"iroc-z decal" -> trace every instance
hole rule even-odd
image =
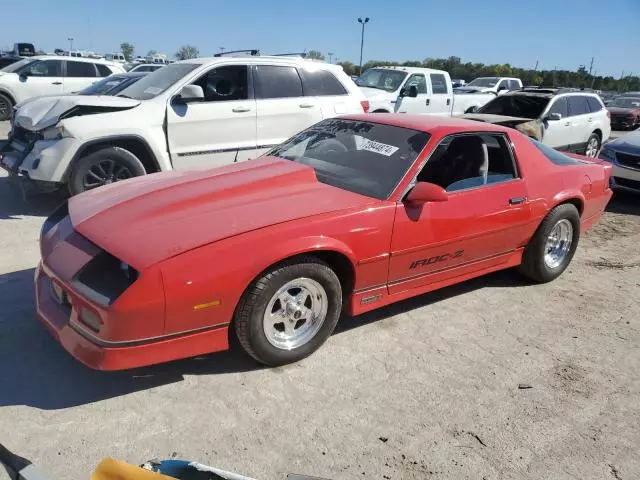
[[[411,263],[409,268],[413,269],[426,266],[431,265],[445,261],[449,261],[462,256],[464,252],[462,249],[453,253],[448,253],[428,258],[417,260]]]

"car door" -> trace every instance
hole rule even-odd
[[[63,89],[64,93],[76,93],[96,82],[100,76],[95,65],[90,62],[86,62],[67,60],[65,63],[65,67],[63,85]]]
[[[192,83],[201,87],[204,93],[204,101],[182,104],[173,99],[167,107],[168,142],[174,169],[218,166],[254,158],[256,154],[256,103],[254,97],[250,68],[243,64],[227,64],[211,68]]]
[[[431,100],[426,113],[432,115],[447,115],[451,110],[453,96],[449,86],[451,81],[443,74],[435,73],[429,74],[431,90]]]
[[[509,85],[509,81],[505,79],[502,79],[496,87],[496,89],[497,95],[501,95],[508,92],[510,90]]]
[[[591,127],[591,114],[586,97],[582,95],[571,95],[567,96],[570,119],[570,126],[569,137],[570,141],[569,150],[577,152],[584,152],[588,138],[592,132]]]
[[[55,59],[45,59],[40,61],[34,62],[20,72],[19,81],[21,86],[17,89],[17,96],[16,101],[21,101],[28,98],[45,95],[53,95],[63,93],[63,61]]]
[[[389,276],[389,293],[393,294],[504,264],[513,259],[516,249],[525,244],[531,229],[531,213],[524,181],[520,178],[510,141],[504,133],[485,133],[446,136],[434,150],[416,180],[440,185],[448,191],[447,201],[426,203],[420,207],[412,207],[401,202],[397,202],[391,249]]]
[[[431,96],[428,87],[425,75],[421,73],[415,73],[409,76],[401,90],[401,94],[396,102],[395,113],[420,114],[426,114],[431,108]],[[405,95],[413,85],[417,91],[417,96],[413,97]]]
[[[312,97],[304,97],[302,83],[297,67],[288,65],[253,65],[254,72],[257,112],[257,153],[262,154],[268,149],[283,142],[298,132],[322,120],[322,113],[320,102]]]
[[[545,113],[542,114],[544,133],[542,141],[544,144],[557,149],[566,150],[572,141],[571,136],[571,118],[569,118],[567,97],[560,97],[553,100]],[[562,117],[558,120],[550,119],[548,116],[555,113]]]

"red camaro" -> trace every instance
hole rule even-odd
[[[600,217],[612,194],[609,185],[611,165],[564,155],[507,128],[470,121],[421,116],[375,114],[326,120],[300,133],[261,158],[203,172],[169,172],[140,177],[90,191],[74,197],[45,221],[41,235],[42,260],[35,275],[38,316],[71,355],[94,369],[119,370],[228,349],[229,330],[233,328],[246,351],[259,361],[272,366],[296,361],[312,353],[331,335],[342,312],[355,315],[497,270],[518,266],[523,274],[537,282],[552,281],[564,271],[574,255],[580,234]]]

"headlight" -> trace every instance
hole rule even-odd
[[[42,136],[43,140],[57,140],[68,136],[63,125],[58,125],[60,126],[50,127],[42,131]]]
[[[615,152],[611,149],[604,146],[601,150],[599,157],[601,159],[610,162],[614,162],[616,161]]]

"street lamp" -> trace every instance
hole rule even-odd
[[[225,47],[219,47],[220,51],[220,53],[224,53],[225,49]]]
[[[332,62],[333,53],[329,52],[328,53],[329,61],[330,65]]]
[[[362,63],[363,51],[364,33],[365,25],[370,21],[369,17],[367,17],[363,20],[362,18],[358,18],[358,23],[362,24],[361,42],[359,72],[361,76],[362,73]]]
[[[68,39],[70,46],[69,52],[70,54],[73,49],[72,47],[73,45],[74,38],[69,37]]]

